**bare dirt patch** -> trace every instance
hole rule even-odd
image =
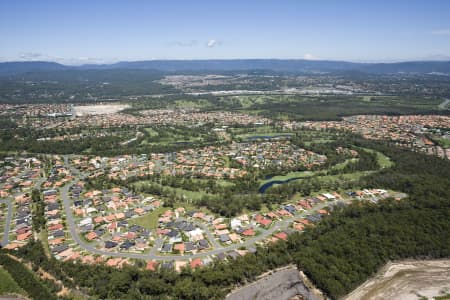
[[[100,104],[96,105],[87,105],[75,106],[73,107],[75,116],[79,116],[94,115],[111,114],[116,113],[130,107],[129,105],[121,104]]]
[[[412,260],[389,263],[378,272],[375,276],[364,283],[347,296],[342,300],[371,300],[384,299],[413,300],[425,298],[431,299],[437,296],[450,294],[450,259],[444,260]]]
[[[260,276],[259,280],[237,289],[228,295],[227,295],[226,300],[251,300],[256,299],[260,300],[265,299],[270,300],[274,299],[281,300],[287,300],[300,295],[300,299],[313,300],[319,300],[323,299],[319,292],[313,288],[303,274],[299,272],[295,266],[289,266],[287,267],[268,272]]]

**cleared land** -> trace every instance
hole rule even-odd
[[[106,104],[102,105],[93,105],[79,106],[75,106],[73,107],[75,115],[78,116],[93,115],[112,114],[131,107],[130,105],[118,104]]]
[[[323,298],[311,291],[303,281],[297,268],[293,267],[288,267],[273,272],[263,276],[255,282],[247,285],[229,294],[225,299],[228,300],[249,300],[256,299],[261,300],[265,299],[270,300],[274,299],[281,300],[286,300],[300,294],[304,299],[313,300],[318,300]]]
[[[370,279],[344,298],[344,300],[360,300],[395,299],[399,300],[426,299],[450,294],[450,260],[417,260],[389,263],[379,271],[377,275]]]

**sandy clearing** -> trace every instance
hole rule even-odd
[[[310,283],[303,274],[299,272],[295,266],[289,266],[268,272],[260,276],[259,279],[242,287],[236,289],[226,296],[226,300],[270,300],[274,299],[281,300],[287,300],[297,296],[297,295],[301,295],[300,299],[315,300],[321,300],[323,299],[314,288],[310,287]]]
[[[364,283],[347,296],[342,300],[372,300],[385,299],[408,300],[414,300],[421,299],[421,297],[432,298],[436,296],[450,294],[450,258],[443,260],[411,260],[389,263],[380,270],[375,276]]]
[[[73,107],[75,116],[79,116],[92,115],[111,114],[116,113],[120,111],[130,107],[130,105],[120,104],[99,104],[97,105],[87,105],[75,106]]]

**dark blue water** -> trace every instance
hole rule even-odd
[[[270,181],[261,186],[258,191],[260,192],[258,193],[263,193],[269,188],[273,185],[276,184],[285,184],[292,181],[303,178],[301,177],[295,177],[285,180],[276,180]]]

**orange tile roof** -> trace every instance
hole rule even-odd
[[[190,263],[191,270],[192,269],[194,269],[203,265],[203,263],[201,259],[197,258],[195,259],[193,259]]]
[[[25,241],[25,240],[29,239],[32,234],[32,232],[30,231],[27,232],[22,234],[17,235],[17,240],[20,241]]]
[[[86,238],[88,241],[92,241],[93,239],[97,238],[97,234],[94,232],[89,232],[86,236]]]
[[[158,267],[158,262],[154,261],[148,261],[147,263],[146,270],[155,271],[156,271],[157,265]]]
[[[275,237],[276,237],[278,238],[286,241],[287,239],[287,234],[285,232],[281,232],[276,234],[275,233]]]

